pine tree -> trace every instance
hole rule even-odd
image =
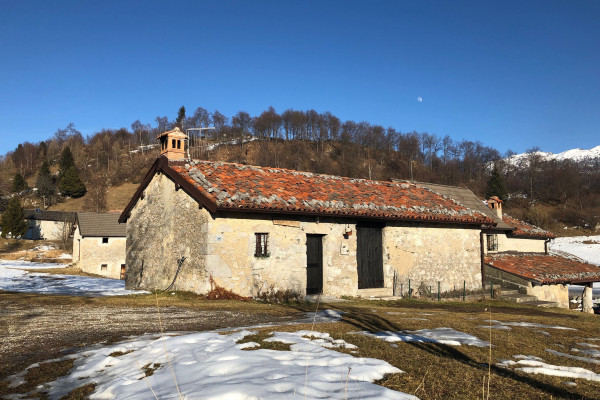
[[[4,194],[0,189],[0,213],[3,213],[6,209],[8,205],[8,198],[4,196]]]
[[[507,198],[507,193],[504,182],[502,176],[496,166],[494,166],[490,177],[486,185],[485,195],[488,200],[491,196],[496,196],[504,202]]]
[[[75,164],[73,156],[70,150],[69,146],[65,146],[61,154],[61,156],[59,160],[59,180],[63,177],[70,167],[75,166]]]
[[[81,179],[78,172],[76,167],[73,164],[63,175],[59,182],[58,189],[59,193],[63,196],[67,196],[75,198],[82,197],[86,192],[86,188],[84,183]]]
[[[184,106],[181,106],[178,112],[178,115],[176,121],[176,126],[179,127],[183,132],[183,125],[186,115],[186,111]]]
[[[39,197],[47,198],[52,196],[55,192],[55,186],[53,178],[50,173],[49,165],[47,161],[44,161],[39,169],[38,174],[36,181],[37,195]]]
[[[2,237],[5,238],[9,235],[14,238],[18,238],[24,236],[27,231],[28,225],[25,219],[24,211],[21,205],[18,197],[13,197],[9,202],[8,206],[1,219],[2,231]]]
[[[28,189],[28,187],[27,183],[24,178],[21,174],[17,172],[13,180],[13,186],[12,190],[14,193],[18,193],[24,190]]]

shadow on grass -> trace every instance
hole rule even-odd
[[[347,312],[343,316],[342,321],[353,326],[362,331],[367,331],[372,333],[384,331],[405,331],[402,327],[388,319],[363,309],[352,307],[343,307],[343,311]],[[450,359],[459,362],[468,367],[477,369],[487,372],[488,364],[478,362],[455,347],[447,345],[435,343],[411,342],[404,342],[404,343],[417,349],[435,356]],[[581,396],[570,392],[562,388],[547,383],[541,382],[529,376],[522,376],[511,370],[492,365],[491,370],[493,374],[533,387],[555,397],[579,399]]]

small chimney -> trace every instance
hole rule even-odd
[[[188,138],[177,126],[173,130],[165,132],[157,136],[161,147],[161,151],[160,154],[166,156],[170,160],[186,160],[186,147]]]
[[[491,198],[487,200],[487,204],[490,209],[494,211],[499,219],[502,220],[502,200],[500,199],[496,196],[492,196]]]

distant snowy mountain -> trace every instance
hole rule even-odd
[[[580,149],[572,149],[556,154],[548,152],[536,152],[535,154],[539,155],[543,159],[548,161],[553,160],[560,161],[569,160],[576,163],[591,164],[600,162],[600,145],[588,150]],[[520,165],[527,165],[529,154],[525,153],[514,155],[507,159],[507,162],[513,165],[519,166]]]

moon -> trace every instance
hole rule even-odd
[[[423,102],[423,98],[419,96],[418,98],[417,96],[417,100],[419,103]]]

